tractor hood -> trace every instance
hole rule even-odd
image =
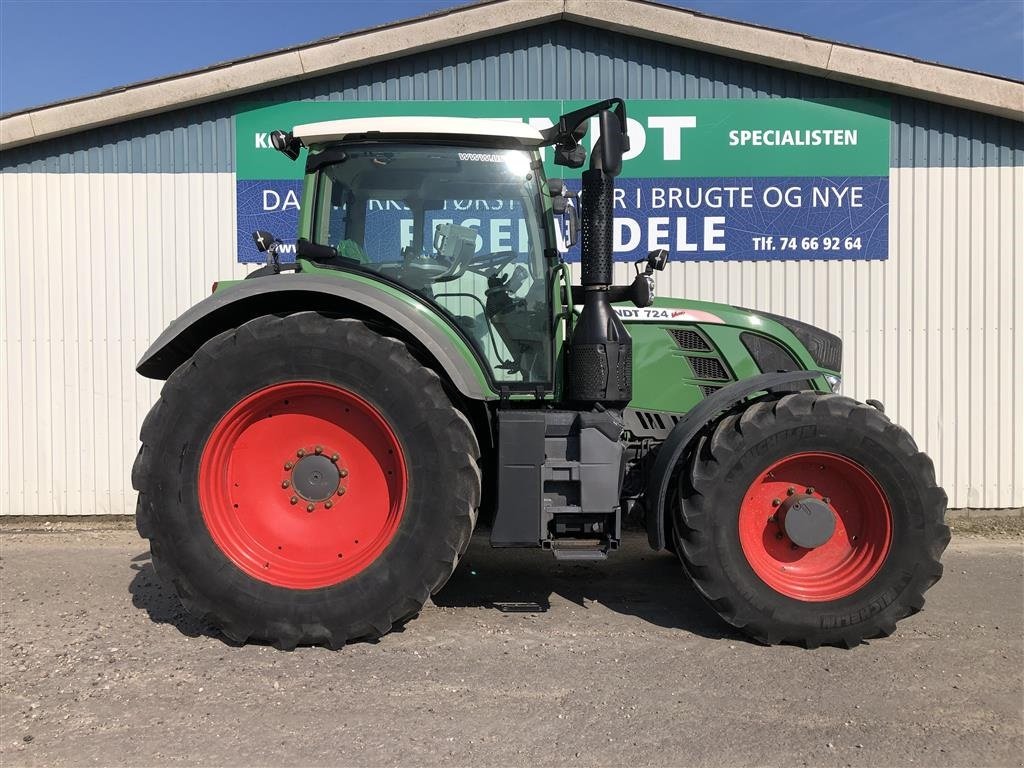
[[[840,373],[842,360],[842,342],[839,337],[825,330],[798,320],[758,310],[725,304],[664,297],[657,297],[650,307],[639,308],[626,304],[615,304],[615,312],[626,325],[651,323],[663,326],[676,324],[705,326],[710,329],[715,326],[726,326],[771,338],[797,355],[806,367]]]

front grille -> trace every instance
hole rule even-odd
[[[764,336],[745,332],[740,335],[740,339],[751,355],[761,372],[766,373],[785,372],[798,370],[802,368],[790,353],[775,341]]]
[[[656,429],[663,430],[667,428],[665,419],[661,414],[656,412],[636,411],[637,419],[646,429]],[[666,414],[672,421],[673,426],[678,420],[678,417]]]
[[[697,331],[685,329],[673,329],[668,331],[680,348],[687,351],[710,352],[711,348],[702,336]]]
[[[774,340],[757,334],[741,333],[740,338],[760,370],[765,373],[787,372],[800,370],[803,368],[790,353]],[[806,380],[780,386],[777,391],[800,391],[806,389],[815,389],[811,380]]]
[[[702,380],[728,380],[729,377],[723,365],[718,359],[710,357],[696,357],[690,356],[685,359],[687,359],[693,372],[695,378]]]

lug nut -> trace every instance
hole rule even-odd
[[[297,457],[301,458],[305,456],[305,452],[304,449],[299,448],[296,452]]]
[[[291,470],[293,466],[293,462],[287,461],[289,462],[285,462],[284,467],[285,470]]]
[[[322,454],[323,450],[322,446],[316,446],[315,449],[315,454],[319,455]]]
[[[794,543],[792,544],[791,545],[791,550],[796,550],[798,549],[798,545]]]
[[[306,506],[306,511],[309,512],[313,512],[315,508],[314,504],[311,503]]]
[[[788,496],[792,496],[795,492],[795,490],[793,487],[789,487],[786,492]]]
[[[775,515],[772,515],[772,516],[768,518],[768,522],[771,523],[776,523],[777,519]]]
[[[823,497],[822,501],[826,504],[830,504],[831,502],[830,497],[826,497]]]
[[[781,500],[777,498],[776,498],[772,500],[772,505],[773,507],[777,507],[781,505]]]
[[[342,478],[347,477],[349,473],[347,469],[343,468],[339,470],[339,473]]]
[[[330,460],[335,463],[340,459],[340,455],[337,453],[335,453],[331,455]]]
[[[346,490],[344,487],[340,487],[337,491],[337,495],[339,496],[343,496],[345,494]]]
[[[324,502],[325,509],[329,509],[333,507],[333,501],[329,500],[328,500]]]
[[[287,488],[290,486],[290,482],[287,480],[283,480],[281,486],[283,488]]]
[[[783,537],[783,533],[779,532],[777,533],[776,533],[775,537],[777,540],[781,540]]]
[[[806,493],[808,494],[812,494],[816,491],[815,490],[813,486],[810,486],[806,488]]]
[[[293,496],[290,498],[290,502],[293,506],[294,505],[298,503],[298,498],[297,496]]]

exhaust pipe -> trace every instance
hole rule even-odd
[[[612,308],[609,293],[613,280],[613,222],[614,179],[621,170],[623,152],[628,148],[624,108],[619,101],[619,110],[602,109],[598,114],[601,131],[599,139],[591,153],[589,169],[582,174],[581,215],[581,255],[583,308],[567,351],[570,396],[575,401],[623,406],[632,398],[632,343],[630,335]]]

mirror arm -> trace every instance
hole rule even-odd
[[[619,98],[612,98],[583,107],[561,116],[556,124],[541,131],[543,138],[543,146],[558,144],[560,145],[575,146],[583,136],[585,132],[577,134],[577,129],[587,120],[604,110],[612,110],[618,117],[622,133],[626,134],[626,109],[624,101]]]

